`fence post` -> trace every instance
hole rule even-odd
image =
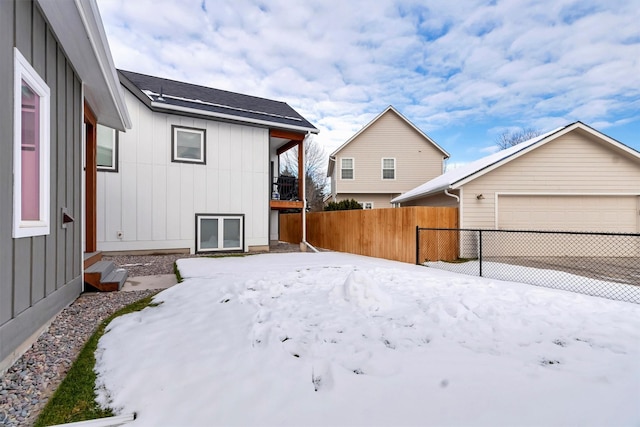
[[[416,265],[419,265],[419,226],[416,226]]]
[[[482,277],[482,230],[479,230],[479,276]]]

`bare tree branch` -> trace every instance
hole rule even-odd
[[[530,128],[527,128],[516,131],[505,131],[496,138],[496,145],[502,150],[511,147],[540,135],[542,133],[538,129]]]
[[[327,157],[322,147],[313,139],[307,139],[304,145],[305,149],[304,158],[305,156],[306,196],[308,206],[311,211],[321,211],[323,208],[323,200],[327,183],[326,170],[326,165]],[[281,160],[281,168],[294,176],[298,176],[298,149],[296,147],[283,154]]]

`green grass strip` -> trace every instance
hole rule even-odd
[[[174,275],[175,273],[177,283],[182,283],[183,281],[183,279],[180,272],[176,262],[173,263]]]
[[[99,340],[103,335],[108,324],[117,317],[144,309],[149,306],[157,306],[151,302],[154,295],[151,295],[127,306],[119,310],[103,321],[87,342],[64,379],[40,414],[34,426],[41,427],[113,416],[112,411],[100,408],[96,401],[96,395],[95,391],[96,377],[94,370],[95,364],[95,353]]]

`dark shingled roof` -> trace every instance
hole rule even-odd
[[[201,111],[203,115],[224,115],[229,120],[237,120],[245,122],[259,122],[264,125],[280,128],[319,133],[316,128],[286,103],[182,82],[122,70],[118,70],[121,82],[126,87],[151,108],[155,110],[163,110],[162,105],[167,105],[167,111],[174,107],[182,107]],[[153,101],[155,106],[150,107]]]

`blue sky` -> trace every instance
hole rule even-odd
[[[330,153],[391,104],[451,154],[450,163],[467,163],[494,151],[497,136],[504,131],[531,128],[546,131],[579,120],[640,151],[640,0],[455,0],[349,0],[233,0],[97,0],[116,66],[119,68],[287,102],[322,131],[315,139]]]

